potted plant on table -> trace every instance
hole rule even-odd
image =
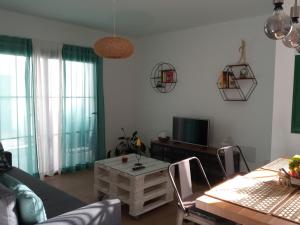
[[[143,144],[140,138],[136,136],[136,138],[134,142],[133,148],[136,154],[137,160],[138,162],[134,165],[137,166],[142,166],[142,163],[141,165],[140,160],[143,152],[144,153],[146,151],[146,147],[144,143]]]
[[[300,155],[296,155],[290,159],[289,162],[289,172],[291,179],[291,183],[294,185],[300,186]]]
[[[138,162],[141,157],[141,154],[145,152],[146,151],[146,147],[144,143],[142,142],[140,136],[139,138],[138,133],[137,131],[133,132],[131,136],[127,136],[127,135],[124,128],[121,128],[121,130],[123,134],[123,136],[119,137],[118,140],[120,141],[116,147],[115,150],[115,154],[116,156],[120,156],[123,155],[122,160],[122,162],[126,163],[128,159],[126,155],[128,154],[135,153],[138,155],[139,155],[139,157]]]

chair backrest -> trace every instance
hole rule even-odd
[[[12,154],[10,152],[4,151],[4,149],[2,144],[0,141],[0,158],[1,164],[2,162],[5,166],[6,167],[11,167],[12,165]]]
[[[6,160],[6,162],[8,166],[12,166],[12,153],[10,152],[4,151],[4,156]]]
[[[238,152],[244,163],[249,173],[250,171],[250,169],[247,163],[243,153],[240,147],[238,146],[224,146],[226,147],[219,148],[217,151],[217,158],[220,166],[226,178],[229,178],[236,174],[235,170],[234,155],[235,152]],[[224,157],[224,166],[220,156],[223,155]]]
[[[190,162],[192,161],[196,161],[199,168],[209,188],[211,188],[210,184],[208,180],[205,172],[201,163],[199,159],[195,157],[191,157],[191,158],[186,159],[169,165],[169,175],[173,186],[180,205],[183,210],[185,210],[185,207],[183,203],[183,199],[187,198],[193,194],[192,183],[190,166]],[[174,178],[175,172],[175,168],[178,167],[179,174],[179,178],[180,192],[179,191]]]

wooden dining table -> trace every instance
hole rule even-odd
[[[299,225],[299,223],[294,222],[275,216],[270,213],[264,213],[236,204],[205,194],[196,199],[196,207],[200,209],[230,220],[240,224],[247,225]],[[256,180],[266,182],[271,181],[278,182],[278,172],[262,168],[256,170],[243,176],[248,178],[252,178]],[[224,182],[230,182],[229,181]]]

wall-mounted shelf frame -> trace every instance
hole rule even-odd
[[[235,64],[227,65],[222,72],[217,83],[218,88],[221,96],[224,101],[248,101],[248,100],[252,94],[258,83],[253,71],[250,65],[246,63],[242,63],[240,64]]]
[[[155,65],[152,70],[150,76],[150,81],[152,88],[156,91],[160,93],[168,93],[172,91],[175,87],[177,83],[177,73],[175,68],[172,64],[164,62],[160,62]]]

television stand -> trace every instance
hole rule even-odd
[[[212,183],[216,183],[222,181],[224,177],[224,175],[221,169],[217,160],[217,148],[212,147],[208,147],[191,144],[173,141],[172,140],[168,141],[162,141],[156,140],[151,142],[151,147],[150,151],[151,153],[151,157],[154,158],[172,163],[194,156],[199,158],[209,179]],[[240,158],[239,153],[234,153],[234,163],[235,171],[238,172],[240,171]],[[224,164],[224,158],[221,154],[221,159]],[[192,170],[193,175],[193,166],[191,166]],[[199,176],[199,172],[198,173],[194,172]]]

